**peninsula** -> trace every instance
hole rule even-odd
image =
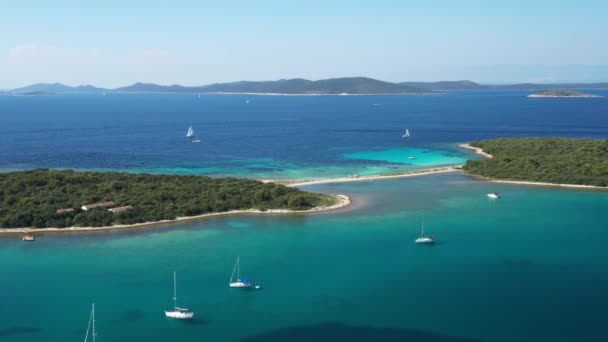
[[[592,98],[603,97],[599,95],[584,93],[575,91],[559,90],[547,90],[533,94],[527,96],[530,98]]]
[[[468,174],[503,181],[525,184],[556,185],[565,186],[598,187],[608,187],[608,140],[579,139],[563,138],[500,138],[490,140],[476,141],[469,144],[471,147],[480,149],[479,151],[493,157],[480,160],[468,160],[462,169]]]
[[[284,213],[326,210],[348,205],[349,201],[347,197],[306,192],[278,184],[233,178],[214,178],[199,176],[158,175],[103,172],[81,172],[38,169],[40,170],[0,173],[0,228],[56,228],[129,226],[188,219],[223,213],[252,212]]]

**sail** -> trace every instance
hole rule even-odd
[[[409,138],[410,136],[410,134],[409,129],[406,129],[404,134],[401,136],[404,138]]]
[[[186,136],[188,138],[192,138],[194,135],[194,131],[192,126],[189,126]]]
[[[230,283],[233,283],[234,281],[234,277],[235,271],[237,274],[237,282],[240,281],[240,268],[239,261],[240,257],[237,257],[237,259],[230,279]]]

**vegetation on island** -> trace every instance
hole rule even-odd
[[[576,83],[542,84],[527,83],[495,85],[480,84],[469,80],[455,81],[421,82],[405,82],[393,83],[362,77],[344,77],[314,81],[303,79],[286,79],[271,81],[243,81],[224,83],[218,83],[200,86],[162,85],[140,82],[114,89],[101,88],[88,85],[82,85],[73,87],[58,83],[39,83],[11,90],[12,94],[35,91],[41,91],[55,93],[101,93],[117,91],[121,92],[166,93],[271,93],[294,94],[394,94],[417,93],[430,93],[434,91],[465,90],[524,90],[593,89],[608,89],[608,83]]]
[[[118,224],[130,224],[171,219],[181,217],[234,210],[255,209],[263,210],[274,209],[306,210],[315,207],[335,204],[335,197],[328,195],[311,193],[277,184],[237,178],[213,178],[200,176],[161,175],[102,172],[81,172],[38,169],[39,170],[4,173],[0,173],[0,227],[7,228],[32,227],[40,228],[51,227],[91,226],[96,227]],[[116,206],[133,206],[130,209],[114,213],[103,207],[82,211],[81,206],[106,201],[114,201]]]
[[[547,90],[537,93],[529,95],[529,97],[599,97],[601,96],[597,95],[585,93],[575,91],[567,90]]]
[[[117,91],[130,92],[171,92],[194,93],[265,93],[288,94],[321,94],[325,95],[352,94],[399,94],[422,93],[432,93],[432,91],[418,88],[403,84],[387,82],[364,77],[346,77],[313,81],[304,79],[285,79],[274,81],[244,81],[228,83],[220,83],[197,87],[186,87],[178,85],[166,86],[151,84],[137,83],[129,86],[116,89]]]
[[[510,180],[598,186],[608,186],[608,140],[557,138],[501,138],[489,140],[477,141],[470,143],[471,146],[483,149],[483,151],[492,155],[492,159],[472,160],[467,161],[463,168],[469,174],[503,180]]]
[[[29,92],[24,92],[16,94],[14,95],[25,96],[46,96],[55,95],[55,93],[44,91],[31,91]]]

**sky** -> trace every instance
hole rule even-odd
[[[166,84],[198,85],[244,80],[272,80],[286,78],[322,79],[335,77],[366,76],[393,82],[408,81],[468,80],[496,84],[527,82],[545,83],[564,82],[608,82],[608,1],[563,0],[505,1],[432,0],[318,1],[205,1],[134,1],[0,0],[0,90],[44,82],[61,82],[69,85],[90,84],[106,87],[117,87],[139,82]]]

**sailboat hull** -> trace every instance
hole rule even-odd
[[[234,282],[229,284],[229,286],[232,288],[248,288],[252,286],[251,283],[247,282]]]
[[[417,238],[415,241],[416,244],[430,244],[434,243],[434,242],[433,238],[429,237],[419,237],[421,238]]]
[[[172,311],[171,311],[165,311],[165,313],[166,317],[170,318],[179,319],[192,319],[194,314],[193,312]]]

